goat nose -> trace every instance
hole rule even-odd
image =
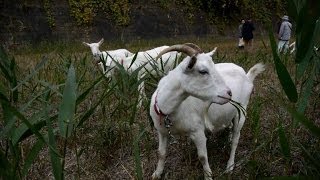
[[[232,94],[231,90],[228,90],[227,93],[231,98]]]

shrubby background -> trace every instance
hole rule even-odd
[[[267,22],[271,22],[276,23],[282,15],[286,13],[286,9],[287,5],[286,0],[257,0],[253,1],[247,0],[13,0],[13,1],[0,1],[0,40],[10,46],[15,46],[24,42],[35,43],[42,41],[57,41],[96,40],[102,37],[108,40],[120,39],[124,41],[135,39],[156,38],[162,38],[193,35],[198,36],[208,35],[219,36],[217,35],[237,36],[237,27],[241,19],[251,17],[258,28],[257,30],[264,29],[262,25]]]

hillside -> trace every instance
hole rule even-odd
[[[0,40],[8,45],[17,44],[25,41],[35,43],[42,41],[54,41],[58,40],[63,41],[91,39],[98,39],[102,37],[109,40],[114,39],[144,39],[182,36],[218,35],[223,34],[232,35],[238,24],[239,20],[245,17],[250,17],[258,24],[262,24],[270,20],[275,19],[283,14],[282,7],[285,5],[279,1],[259,1],[251,2],[244,0],[230,1],[206,0],[176,0],[172,1],[166,0],[142,0],[138,1],[122,0],[82,0],[78,1],[72,0],[22,0],[18,1],[2,1],[0,5]],[[269,12],[271,8],[273,12]]]

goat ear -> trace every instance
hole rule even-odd
[[[207,53],[206,54],[212,57],[216,52],[217,48],[216,46],[211,52]]]
[[[198,59],[194,56],[193,55],[190,59],[190,60],[187,67],[188,70],[191,70],[194,66],[197,60]]]
[[[103,38],[98,42],[99,44],[100,45],[104,42],[104,38]]]

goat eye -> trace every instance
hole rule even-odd
[[[199,73],[203,75],[209,74],[207,70],[199,70]]]

